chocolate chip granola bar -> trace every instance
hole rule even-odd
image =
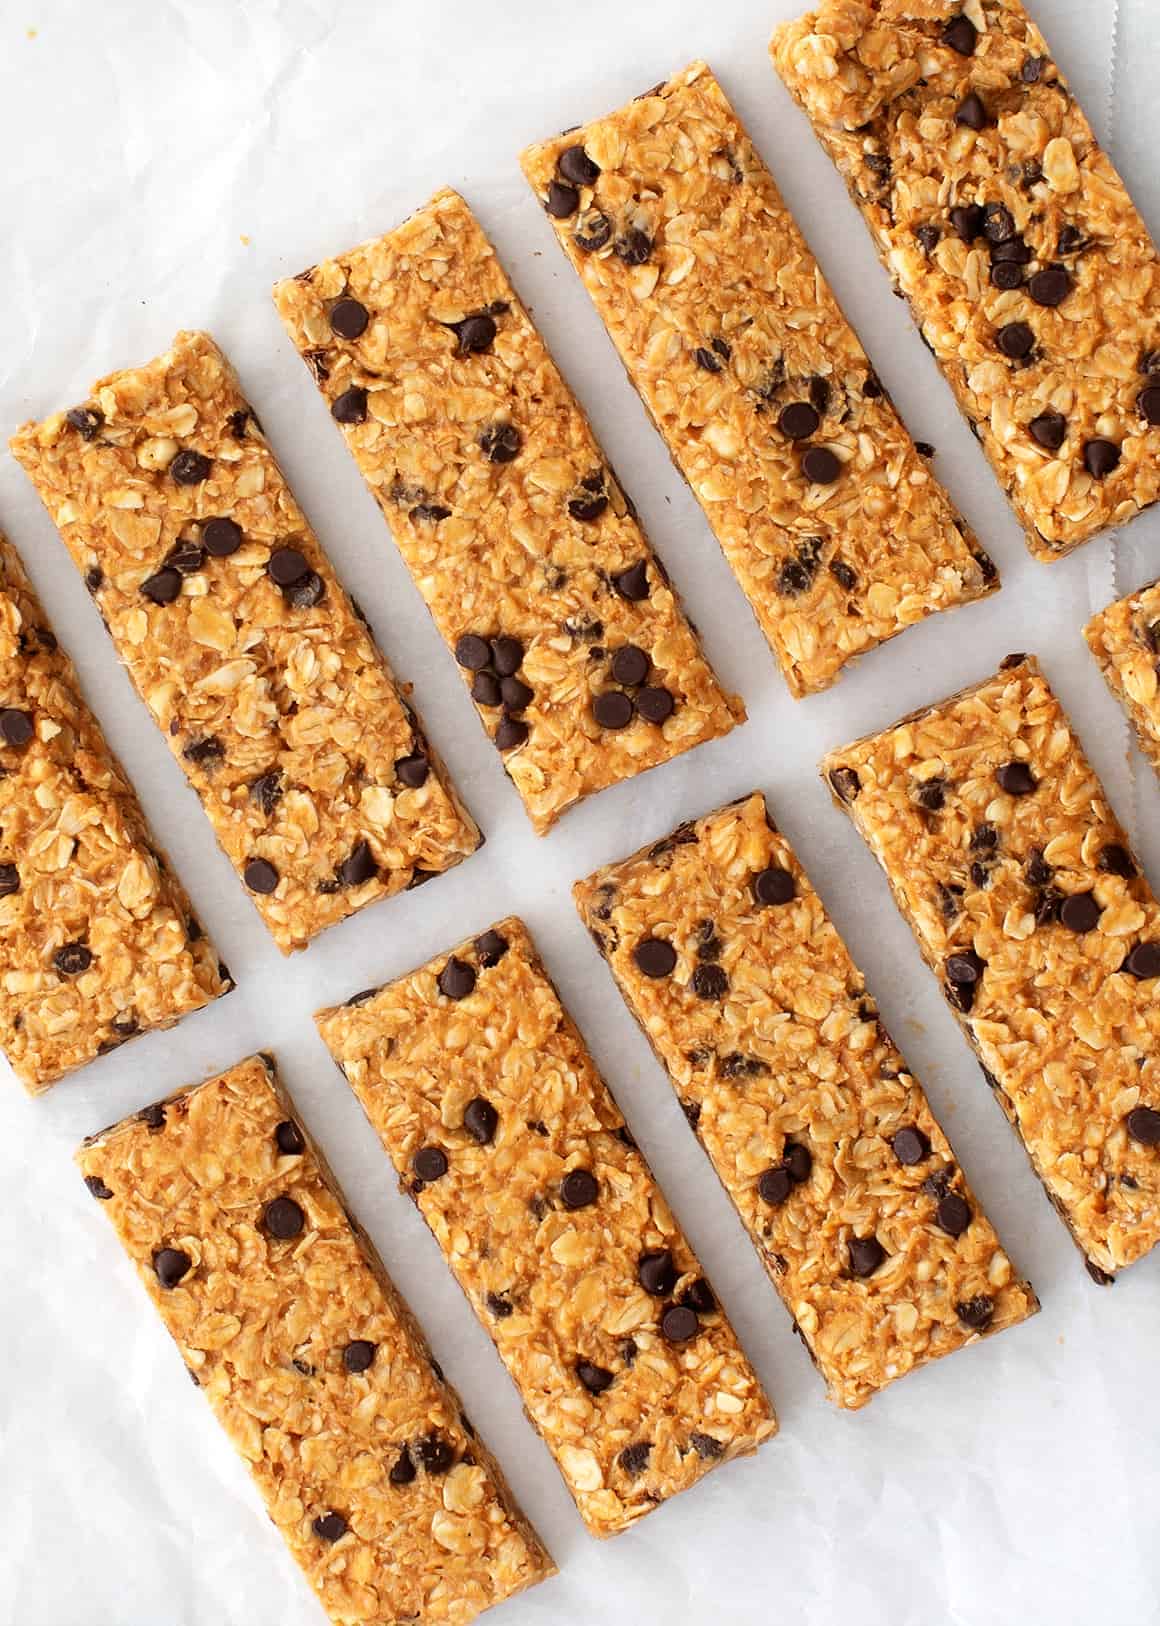
[[[364,906],[449,868],[474,851],[480,839],[352,601],[347,597],[292,494],[224,355],[206,334],[182,333],[165,356],[98,381],[87,404],[24,427],[10,443],[58,527],[101,612],[121,659],[205,807],[219,840],[284,953],[304,946],[317,932]]]
[[[921,1089],[881,1023],[875,1002],[790,847],[769,819],[762,795],[756,793],[680,828],[622,862],[602,868],[573,888],[577,907],[630,1009],[667,1070],[685,1112],[837,1405],[855,1409],[907,1371],[1030,1316],[1039,1306],[1031,1287],[1019,1278],[972,1192]]]
[[[641,398],[705,512],[795,696],[827,688],[849,660],[933,613],[982,597],[997,586],[997,571],[958,516],[894,409],[747,134],[707,66],[700,61],[609,117],[527,149],[522,165],[569,258],[579,272]]]
[[[751,1452],[777,1429],[773,1412],[737,1339],[554,988],[521,921],[509,918],[410,975],[318,1015],[319,1027],[519,1389],[530,1418],[552,1453],[590,1531],[603,1538],[624,1528],[728,1458]]]
[[[496,1464],[474,1431],[367,1238],[345,1208],[341,1193],[278,1082],[271,1057],[254,1057],[87,1140],[77,1157],[89,1191],[104,1209],[191,1373],[252,1475],[268,1511],[334,1624],[464,1626],[482,1611],[553,1573],[551,1560],[511,1498]]]
[[[1123,705],[1134,728],[1141,749],[1160,775],[1160,582],[1155,582],[1112,604],[1089,621],[1083,632],[1110,690]]]
[[[984,1077],[1017,1132],[1042,1183],[1099,1282],[1148,1253],[1160,1236],[1160,908],[1065,714],[1031,656],[1012,656],[994,677],[883,732],[826,755],[822,767],[836,801],[849,815],[885,871],[898,905],[983,1066]]]
[[[539,834],[578,800],[726,732],[745,716],[740,701],[722,692],[672,589],[577,402],[549,355],[481,228],[461,196],[446,188],[396,230],[277,285],[274,300],[384,514]]]
[[[188,897],[147,824],[137,798],[80,691],[76,671],[51,630],[15,549],[0,535],[0,1046],[19,1079],[34,1093],[142,1031],[166,1027],[232,989],[233,983],[195,917]]]
[[[776,29],[771,47],[775,66],[846,181],[883,258],[1021,520],[1033,555],[1050,561],[1155,502],[1160,492],[1160,265],[1147,229],[1037,28],[1018,0],[824,0],[812,13]]]

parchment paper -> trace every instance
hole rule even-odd
[[[179,326],[207,326],[227,350],[338,570],[365,608],[489,837],[485,850],[456,871],[345,923],[288,963],[275,950],[127,679],[53,528],[10,458],[0,459],[0,520],[23,555],[110,735],[240,987],[171,1033],[139,1039],[34,1104],[0,1077],[0,1626],[317,1626],[322,1617],[69,1161],[82,1135],[261,1046],[275,1050],[302,1112],[561,1566],[561,1577],[494,1615],[496,1626],[657,1626],[706,1620],[912,1626],[1158,1619],[1160,1257],[1138,1265],[1108,1291],[1093,1287],[991,1099],[870,858],[815,778],[821,752],[990,672],[1010,649],[1037,650],[1160,884],[1157,785],[1130,757],[1127,730],[1080,638],[1088,613],[1160,571],[1160,512],[1140,519],[1117,549],[1098,541],[1049,569],[1031,560],[999,490],[874,256],[867,233],[766,58],[771,25],[805,0],[516,0],[484,6],[445,0],[4,0],[0,7],[0,428],[72,403],[99,373],[155,355]],[[273,280],[389,227],[446,181],[461,187],[493,236],[679,583],[720,673],[749,703],[746,729],[586,804],[545,841],[536,841],[383,524],[268,300]],[[827,695],[794,705],[697,507],[671,467],[514,162],[523,143],[616,106],[699,54],[719,72],[915,435],[938,445],[937,470],[1003,569],[999,598],[931,621],[868,658]],[[314,1009],[409,968],[511,909],[524,915],[776,1401],[783,1431],[754,1462],[732,1465],[607,1546],[590,1540],[501,1367],[313,1029]],[[754,786],[763,788],[852,947],[990,1214],[1045,1302],[1037,1320],[905,1380],[853,1417],[832,1410],[722,1192],[576,918],[567,891],[574,877]],[[1155,229],[1160,228],[1155,69],[1160,19],[1153,0],[1037,0],[1042,25]]]

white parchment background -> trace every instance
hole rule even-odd
[[[170,1033],[138,1040],[34,1104],[0,1080],[0,1626],[316,1626],[322,1618],[69,1162],[84,1133],[262,1046],[275,1050],[303,1113],[562,1567],[561,1577],[495,1615],[496,1626],[667,1626],[706,1619],[911,1626],[1158,1619],[1160,1257],[1137,1266],[1109,1291],[1095,1289],[1029,1172],[865,851],[823,793],[814,770],[822,751],[988,673],[1010,649],[1038,650],[1160,884],[1159,798],[1080,639],[1088,613],[1160,571],[1160,512],[1050,568],[1035,563],[828,163],[769,68],[766,37],[799,0],[492,0],[0,0],[0,431],[82,397],[98,373],[157,354],[179,326],[208,326],[228,352],[339,572],[363,604],[489,837],[485,851],[451,874],[347,922],[288,964],[274,950],[168,752],[121,673],[86,592],[18,469],[0,457],[0,514],[240,989]],[[461,187],[494,237],[703,629],[712,659],[751,710],[745,730],[587,804],[545,842],[535,840],[372,502],[268,301],[273,280],[389,227],[445,182]],[[916,436],[938,445],[938,472],[1003,569],[999,598],[929,622],[871,657],[827,695],[794,705],[695,504],[673,471],[515,165],[522,144],[618,105],[698,54],[714,63]],[[511,909],[523,913],[777,1402],[783,1432],[754,1462],[732,1465],[607,1546],[587,1537],[506,1376],[315,1033],[313,1009],[405,970]],[[904,1381],[854,1417],[833,1411],[656,1066],[575,917],[567,892],[572,879],[757,784],[764,790],[854,950],[990,1213],[1045,1302],[1036,1321]],[[1037,0],[1041,22],[1154,229],[1160,228],[1155,62],[1160,26],[1152,1]]]

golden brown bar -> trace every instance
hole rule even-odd
[[[182,333],[167,354],[98,382],[87,404],[22,428],[11,447],[41,495],[99,608],[123,663],[198,794],[220,842],[284,953],[302,947],[319,931],[363,907],[461,862],[481,841],[420,726],[296,502],[225,357],[206,334]]]
[[[608,117],[526,150],[522,165],[569,258],[580,273],[634,384],[678,467],[697,496],[795,696],[827,688],[849,660],[933,613],[984,596],[998,585],[997,571],[956,513],[896,413],[746,132],[707,66],[700,61]]]
[[[579,405],[557,369],[478,223],[459,194],[444,189],[396,230],[277,285],[275,301],[381,507],[441,633],[456,656],[480,715],[540,835],[578,800],[731,730],[746,715],[740,700],[724,694]]]
[[[1125,708],[1143,752],[1160,775],[1160,582],[1153,582],[1134,594],[1117,601],[1091,619],[1084,630],[1085,638],[1111,691]]]
[[[34,1093],[140,1032],[166,1027],[229,991],[234,983],[195,918],[188,896],[147,824],[137,798],[84,699],[72,661],[58,644],[14,547],[0,534],[0,1043],[16,1075]]]
[[[881,733],[826,755],[822,767],[836,801],[849,815],[887,875],[897,903],[982,1064],[984,1074],[1096,1280],[1105,1282],[1160,1241],[1160,908],[1062,708],[1030,656],[1011,656],[996,676]]]
[[[349,1214],[333,1177],[296,1116],[268,1056],[254,1056],[201,1085],[185,1090],[85,1142],[77,1158],[91,1195],[101,1203],[187,1366],[249,1470],[273,1520],[334,1624],[464,1626],[482,1611],[553,1573],[554,1565],[509,1494],[499,1469],[468,1421],[367,1237]]]
[[[772,823],[759,793],[717,810],[574,885],[576,905],[631,1011],[666,1069],[688,1118],[837,1405],[855,1409],[912,1369],[1025,1319],[1039,1307],[1033,1289],[1016,1275],[913,1075],[881,1023],[875,1002],[789,845]]]
[[[1125,523],[1160,496],[1160,263],[1145,225],[1033,21],[1018,0],[824,0],[815,11],[774,31],[773,63],[839,170],[867,222],[897,291],[908,299],[915,319],[1024,527],[1029,548],[1041,560],[1053,560],[1111,526]],[[1110,30],[1114,7],[1092,8]]]
[[[318,1015],[319,1028],[514,1380],[533,1424],[551,1451],[590,1531],[601,1538],[621,1530],[725,1460],[751,1452],[777,1429],[772,1408],[577,1031],[563,1008],[523,923],[512,917],[408,976]]]

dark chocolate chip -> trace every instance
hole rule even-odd
[[[631,227],[617,238],[614,249],[616,256],[629,266],[638,266],[646,263],[650,258],[653,248],[653,241],[646,232],[637,227]]]
[[[268,895],[274,893],[279,881],[279,873],[273,864],[263,858],[255,858],[248,861],[243,872],[244,881],[249,890],[260,895]]]
[[[432,1433],[419,1441],[415,1447],[415,1453],[424,1469],[431,1475],[442,1475],[449,1471],[455,1460],[454,1450],[450,1443],[437,1434]]]
[[[677,962],[677,954],[671,943],[664,939],[651,937],[640,940],[633,952],[634,962],[642,974],[652,979],[662,979],[672,974]]]
[[[550,182],[545,202],[546,212],[555,219],[566,219],[575,214],[579,207],[579,193],[576,187],[562,181],[554,179]]]
[[[1127,1130],[1131,1138],[1138,1143],[1148,1146],[1160,1146],[1160,1111],[1146,1106],[1137,1106],[1128,1113],[1125,1122]]]
[[[557,167],[560,175],[574,186],[592,186],[601,173],[600,168],[587,154],[582,145],[574,145],[563,150],[558,159]]]
[[[502,701],[502,693],[499,681],[491,671],[482,671],[476,673],[472,683],[470,692],[473,699],[478,705],[487,708],[498,708]]]
[[[345,425],[355,425],[363,423],[366,419],[367,413],[368,391],[360,386],[352,385],[335,398],[331,406],[331,416],[339,423]]]
[[[528,708],[534,697],[534,690],[516,676],[505,676],[500,683],[500,695],[505,709],[509,712],[518,712]]]
[[[617,1460],[620,1468],[631,1477],[638,1477],[647,1468],[652,1447],[647,1440],[631,1444],[620,1451]]]
[[[479,445],[490,463],[503,464],[512,462],[518,455],[522,446],[522,437],[519,430],[509,423],[495,423],[487,427],[479,437]]]
[[[419,1148],[412,1156],[412,1167],[415,1174],[425,1183],[431,1183],[443,1177],[448,1172],[449,1162],[446,1154],[440,1147],[429,1145]]]
[[[915,792],[915,802],[927,812],[938,812],[944,807],[946,798],[946,781],[940,777],[934,777],[920,783]]]
[[[263,1214],[263,1225],[270,1235],[279,1240],[292,1240],[301,1234],[305,1226],[305,1215],[300,1205],[289,1197],[281,1196],[271,1201],[266,1207]]]
[[[708,1315],[714,1313],[718,1308],[715,1296],[708,1281],[703,1277],[697,1277],[682,1293],[680,1302],[687,1307],[692,1309],[699,1315]]]
[[[1072,290],[1072,277],[1063,265],[1053,264],[1045,267],[1033,275],[1028,284],[1028,293],[1035,303],[1048,308],[1058,307]]]
[[[299,1126],[292,1120],[287,1119],[278,1123],[273,1133],[279,1154],[286,1156],[298,1156],[305,1150],[305,1141]]]
[[[487,640],[477,634],[467,633],[457,640],[454,651],[456,660],[462,667],[474,672],[480,672],[489,665],[491,658],[491,650]]]
[[[104,423],[104,414],[100,409],[93,406],[71,408],[65,415],[66,423],[78,432],[84,441],[91,441]]]
[[[669,1305],[663,1312],[660,1325],[662,1335],[668,1342],[675,1343],[687,1342],[696,1336],[700,1328],[698,1316],[693,1309],[685,1305]]]
[[[830,572],[843,590],[850,593],[857,587],[858,579],[856,572],[847,564],[843,561],[835,558],[831,560],[829,567]]]
[[[1012,291],[1021,286],[1024,280],[1024,272],[1020,264],[1008,261],[998,261],[992,265],[990,272],[990,279],[993,285],[1003,291]]]
[[[174,602],[181,593],[182,585],[182,574],[175,568],[167,566],[142,581],[140,589],[141,594],[156,605],[166,605]]]
[[[486,1296],[487,1308],[496,1319],[508,1319],[513,1313],[514,1307],[508,1298],[490,1291]]]
[[[580,216],[574,230],[574,240],[578,248],[585,253],[597,252],[608,244],[612,235],[612,225],[606,216],[598,210],[589,210]]]
[[[792,440],[808,439],[818,429],[820,421],[818,413],[808,401],[798,401],[787,404],[781,411],[778,422],[782,433]]]
[[[565,1175],[560,1188],[561,1199],[565,1208],[569,1210],[578,1210],[596,1203],[599,1193],[598,1181],[589,1170],[584,1168],[578,1168],[570,1171]]]
[[[1042,849],[1036,848],[1031,853],[1025,866],[1024,872],[1027,883],[1034,888],[1042,888],[1048,886],[1055,872],[1045,859]]]
[[[999,349],[1007,358],[1014,360],[1022,360],[1029,356],[1034,348],[1035,340],[1033,331],[1025,322],[1014,322],[1001,327],[996,334],[996,342]]]
[[[91,594],[95,594],[100,589],[104,582],[104,573],[99,567],[91,567],[85,574],[84,580],[86,587]]]
[[[187,448],[178,452],[170,463],[168,472],[175,482],[182,485],[190,485],[202,483],[208,478],[212,467],[212,459],[201,453]]]
[[[470,995],[476,985],[476,973],[473,967],[453,955],[445,964],[438,975],[437,984],[440,992],[452,1000],[460,1000]]]
[[[626,644],[616,650],[611,661],[611,673],[614,681],[626,687],[637,687],[644,683],[650,668],[649,656],[640,648],[631,644]]]
[[[1047,59],[1043,57],[1028,55],[1023,62],[1020,72],[1021,80],[1026,84],[1034,84],[1040,81]]]
[[[947,1192],[939,1201],[936,1212],[936,1224],[947,1234],[956,1238],[962,1235],[967,1229],[971,1220],[971,1210],[965,1199],[956,1192]]]
[[[11,863],[0,864],[0,897],[6,897],[18,893],[20,889],[20,876],[16,865]]]
[[[349,1373],[360,1374],[369,1370],[374,1361],[377,1347],[375,1343],[364,1339],[351,1340],[344,1348],[342,1356],[344,1366]]]
[[[84,944],[76,941],[65,944],[56,951],[53,957],[55,969],[63,976],[77,976],[88,970],[92,963],[93,957],[91,950]]]
[[[968,58],[974,54],[978,36],[977,28],[966,15],[960,13],[948,21],[941,33],[941,42],[960,55]]]
[[[641,689],[636,696],[636,708],[639,715],[647,722],[657,725],[663,724],[675,709],[675,701],[669,690],[658,686],[651,686]]]
[[[607,510],[609,501],[607,494],[602,490],[594,490],[574,498],[570,499],[567,505],[568,511],[575,519],[587,523],[594,522]]]
[[[971,91],[960,104],[955,115],[955,122],[977,132],[982,131],[991,121],[984,103],[977,92]]]
[[[312,1525],[313,1531],[320,1539],[330,1543],[336,1543],[348,1530],[348,1522],[342,1514],[331,1511],[314,1518]]]
[[[690,1443],[698,1455],[704,1460],[714,1460],[720,1458],[724,1453],[724,1444],[713,1437],[699,1432],[695,1432],[690,1435]]]
[[[1005,205],[997,203],[988,203],[984,210],[984,219],[983,232],[988,241],[993,244],[1003,244],[1017,237],[1017,232],[1014,219],[1010,211]]]
[[[523,744],[529,736],[529,725],[518,719],[505,717],[499,726],[494,737],[497,748],[502,751],[511,750]]]
[[[1141,392],[1137,399],[1137,405],[1141,414],[1148,423],[1153,426],[1160,426],[1160,386],[1150,385]]]
[[[833,483],[838,479],[842,471],[842,465],[836,454],[826,447],[812,446],[804,454],[801,464],[803,474],[812,484],[825,485]]]
[[[310,570],[309,562],[299,549],[283,546],[275,549],[271,554],[266,565],[267,574],[280,587],[290,587],[304,578]]]
[[[1121,460],[1121,448],[1115,442],[1102,438],[1092,438],[1085,443],[1083,454],[1085,467],[1094,479],[1104,479],[1117,468]]]
[[[1029,425],[1029,433],[1038,444],[1050,452],[1057,452],[1062,446],[1066,438],[1067,430],[1067,420],[1062,414],[1054,410],[1048,410],[1032,420]]]
[[[490,652],[493,666],[498,676],[502,678],[510,676],[518,671],[524,659],[524,647],[519,640],[505,635],[491,641]]]
[[[924,253],[929,256],[940,239],[941,233],[939,226],[927,223],[918,226],[915,230],[915,235]]]
[[[663,1297],[672,1291],[677,1279],[677,1273],[671,1252],[666,1249],[643,1252],[638,1261],[637,1279],[644,1291],[655,1297]]]
[[[1027,266],[1035,256],[1021,233],[1014,232],[999,241],[991,242],[990,255],[993,263],[1007,263],[1018,266]],[[1004,220],[1008,222],[1012,219],[1007,212],[1003,211]]]
[[[829,780],[834,791],[841,801],[848,804],[856,798],[861,788],[859,776],[856,771],[848,767],[839,767],[830,773]]]
[[[1062,924],[1069,930],[1078,935],[1085,934],[1095,929],[1103,911],[1092,893],[1080,893],[1066,897],[1060,908],[1059,917]]]
[[[812,1169],[812,1155],[807,1147],[799,1142],[787,1141],[783,1150],[783,1165],[794,1183],[801,1184],[808,1180]]]
[[[392,1485],[403,1486],[413,1483],[417,1475],[417,1470],[409,1452],[405,1448],[389,1471],[389,1480]]]
[[[338,300],[331,309],[329,319],[332,330],[340,337],[352,341],[360,337],[367,328],[369,321],[369,313],[366,307],[355,298],[348,296]]]
[[[98,1200],[104,1201],[112,1198],[113,1193],[101,1177],[96,1175],[87,1175],[85,1179],[85,1185],[92,1196]]]
[[[509,943],[497,930],[490,929],[474,940],[474,947],[479,957],[481,966],[488,968],[494,967],[508,951]]]
[[[622,692],[614,689],[597,695],[592,706],[592,714],[599,727],[613,731],[623,729],[631,722],[634,709],[632,700]]]
[[[931,1149],[928,1137],[920,1130],[912,1126],[907,1126],[897,1131],[892,1138],[892,1148],[898,1161],[905,1166],[913,1166],[925,1161],[930,1155]]]
[[[1122,969],[1139,980],[1147,980],[1160,976],[1160,942],[1145,942],[1135,946],[1125,959]]]
[[[152,1263],[158,1280],[162,1288],[171,1289],[176,1287],[192,1268],[192,1260],[187,1253],[179,1249],[165,1247],[154,1252]]]
[[[620,597],[630,602],[639,602],[649,597],[649,588],[646,562],[641,559],[612,577],[612,585]]]
[[[713,374],[719,374],[722,370],[722,361],[711,348],[697,347],[694,352],[694,359],[699,368]]]
[[[593,1394],[601,1394],[611,1386],[614,1380],[614,1374],[607,1369],[593,1362],[582,1360],[577,1363],[575,1370],[578,1380],[587,1391]]]
[[[979,982],[985,969],[985,964],[974,950],[953,954],[946,959],[944,969],[949,982],[958,987],[972,987]]]
[[[267,815],[271,814],[285,792],[280,770],[273,770],[252,781],[249,788],[250,797],[261,809]]]
[[[850,1272],[857,1278],[868,1278],[878,1269],[885,1259],[885,1251],[875,1236],[865,1238],[852,1238],[848,1243],[848,1256]]]
[[[1020,797],[1032,794],[1037,789],[1037,781],[1028,765],[1021,761],[1013,761],[999,767],[996,771],[995,777],[1001,789],[1010,796]]]
[[[489,1145],[494,1141],[499,1123],[499,1115],[495,1107],[483,1097],[477,1096],[469,1101],[464,1111],[463,1126],[478,1145]]]
[[[425,502],[412,506],[409,511],[409,517],[414,524],[436,524],[446,518],[450,517],[452,510],[444,504],[436,502]]]
[[[782,1166],[768,1168],[759,1177],[757,1185],[758,1194],[764,1202],[771,1206],[779,1206],[785,1202],[791,1193],[793,1183],[787,1170]]]
[[[882,385],[875,374],[871,373],[867,375],[862,388],[863,396],[868,399],[880,399],[884,393]]]
[[[325,595],[325,586],[320,576],[312,571],[308,571],[305,576],[291,586],[283,589],[284,598],[291,607],[298,609],[309,609],[321,602]]]
[[[164,1103],[159,1102],[148,1105],[138,1113],[138,1120],[143,1123],[152,1131],[160,1131],[165,1127],[166,1119],[166,1111]]]
[[[720,966],[712,963],[696,965],[691,980],[693,990],[702,1000],[714,1000],[722,998],[728,990],[729,984],[728,976]]]
[[[494,318],[485,311],[470,316],[457,323],[448,324],[456,334],[458,342],[458,354],[462,356],[484,353],[490,349],[496,337],[498,330]]]
[[[243,541],[243,534],[240,526],[231,518],[222,516],[212,518],[204,522],[201,531],[201,540],[206,552],[213,557],[220,558],[231,556],[239,549]]]
[[[1071,224],[1067,224],[1060,230],[1057,247],[1057,252],[1064,255],[1074,254],[1086,244],[1085,234],[1078,228]]]
[[[985,212],[980,204],[952,207],[949,218],[956,235],[965,243],[972,243],[983,231]]]
[[[993,1299],[986,1295],[980,1294],[968,1300],[956,1303],[955,1307],[956,1313],[961,1321],[972,1330],[981,1331],[987,1328],[994,1316],[995,1306]]]
[[[1137,873],[1135,863],[1126,849],[1118,843],[1105,845],[1099,854],[1098,867],[1101,872],[1112,874],[1127,879],[1133,878]]]
[[[371,848],[368,842],[364,841],[357,844],[350,854],[339,867],[339,878],[344,886],[356,886],[364,884],[378,874],[378,867]]]

